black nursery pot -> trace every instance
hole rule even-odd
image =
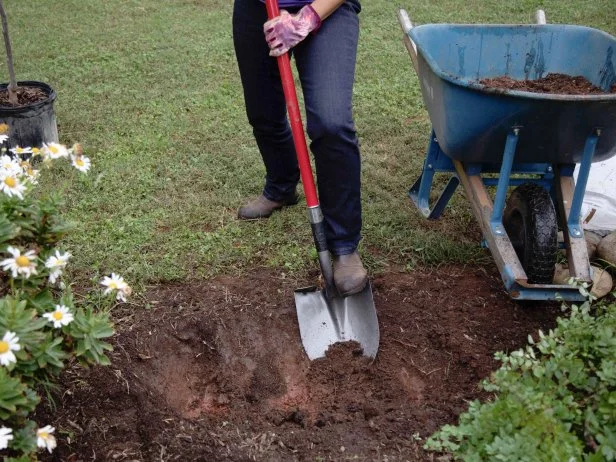
[[[9,137],[8,143],[8,147],[12,148],[16,146],[25,147],[41,147],[43,143],[55,142],[59,142],[56,119],[53,106],[56,98],[56,92],[48,85],[44,83],[35,81],[20,81],[17,86],[34,87],[39,88],[47,94],[47,99],[34,103],[20,107],[0,107],[0,123],[4,123],[8,125],[9,129],[8,133]],[[0,84],[0,91],[7,89],[8,84]]]

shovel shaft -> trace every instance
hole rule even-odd
[[[300,111],[288,53],[277,57],[278,66],[280,74],[295,147],[305,196],[308,208],[314,207],[319,205],[314,179],[311,167],[307,145],[304,133],[302,120]],[[279,15],[279,11],[277,0],[266,0],[266,5],[268,16],[271,20]]]

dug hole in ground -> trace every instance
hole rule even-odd
[[[529,333],[551,328],[560,311],[557,304],[512,302],[505,292],[497,270],[490,267],[454,266],[403,273],[391,272],[375,278],[372,285],[381,329],[381,346],[375,361],[357,354],[355,344],[334,348],[326,358],[310,362],[302,349],[292,292],[305,281],[294,281],[268,269],[258,269],[242,280],[222,276],[210,281],[158,286],[146,295],[150,310],[124,306],[115,313],[117,333],[110,367],[68,368],[63,376],[63,389],[55,395],[57,410],[39,410],[39,419],[49,419],[58,429],[59,448],[46,460],[152,460],[239,461],[350,460],[381,461],[433,460],[434,455],[422,450],[424,439],[443,425],[455,423],[472,399],[489,397],[479,389],[479,382],[499,366],[493,352],[517,349],[525,344]]]

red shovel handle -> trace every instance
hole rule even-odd
[[[295,87],[288,52],[277,58],[278,66],[281,77],[284,94],[295,146],[305,196],[308,207],[314,207],[319,205],[318,199],[307,146]],[[266,0],[266,5],[268,16],[271,20],[279,15],[279,11],[277,0]]]

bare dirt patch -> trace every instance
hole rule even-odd
[[[433,460],[421,448],[422,440],[445,423],[453,423],[471,399],[484,397],[477,384],[497,367],[493,352],[521,347],[530,332],[551,327],[558,312],[554,305],[536,304],[519,305],[508,299],[494,270],[453,266],[408,274],[389,273],[372,281],[381,329],[381,348],[375,361],[358,355],[354,344],[333,347],[326,358],[310,363],[302,350],[294,309],[293,289],[302,285],[263,269],[244,279],[220,278],[211,281],[154,287],[147,296],[151,308],[126,308],[116,313],[118,332],[110,368],[70,369],[64,375],[64,389],[57,394],[58,408],[52,412],[42,408],[36,420],[50,419],[58,429],[59,446],[50,460],[230,460],[234,461],[257,460]]]

